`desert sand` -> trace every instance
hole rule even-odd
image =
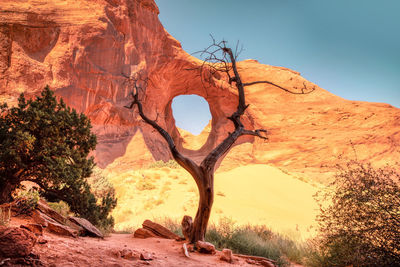
[[[226,172],[218,172],[215,177],[215,201],[210,219],[211,223],[217,223],[221,220],[227,219],[232,220],[238,225],[251,224],[263,224],[278,232],[300,238],[310,237],[313,233],[312,227],[317,210],[316,204],[312,196],[317,190],[316,184],[307,183],[294,176],[283,172],[275,167],[259,164],[253,164],[236,168]],[[116,172],[116,168],[108,171],[108,177],[115,187],[118,199],[118,205],[112,214],[116,219],[116,230],[131,230],[137,228],[146,219],[154,219],[163,221],[165,217],[180,221],[184,215],[195,216],[198,200],[197,189],[194,181],[186,171],[180,168],[174,169],[166,167],[125,171],[120,174]]]

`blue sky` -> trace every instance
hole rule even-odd
[[[189,53],[197,52],[210,44],[210,33],[218,40],[225,39],[233,46],[239,41],[245,47],[238,60],[251,58],[265,64],[287,67],[300,72],[302,76],[329,91],[346,99],[388,103],[400,108],[400,0],[247,0],[204,0],[200,1],[190,0],[156,0],[160,13],[159,18],[168,32],[181,42],[183,49]],[[195,111],[194,105],[199,102],[188,98],[189,106]],[[183,113],[184,118],[188,118],[184,108],[178,111],[180,104],[173,111]],[[178,126],[180,120],[175,116]],[[189,125],[186,129],[192,131]]]

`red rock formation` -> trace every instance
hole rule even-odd
[[[151,81],[144,97],[144,109],[150,118],[156,118],[159,112],[167,116],[158,116],[158,122],[173,135],[179,149],[199,160],[223,138],[232,127],[226,118],[236,107],[236,92],[230,89],[223,77],[213,76],[214,84],[204,87],[197,71],[191,69],[198,67],[201,62],[183,51],[178,41],[167,33],[158,19],[158,9],[153,0],[91,0],[84,3],[75,0],[55,1],[27,1],[3,0],[0,9],[0,99],[14,104],[19,94],[24,91],[28,96],[36,95],[47,84],[70,105],[90,116],[99,141],[95,155],[99,165],[104,167],[116,160],[134,167],[142,166],[144,162],[128,156],[133,154],[125,149],[134,139],[133,149],[145,143],[154,160],[167,160],[170,156],[163,140],[148,126],[142,123],[132,111],[124,108],[130,89],[125,77],[140,71],[149,77]],[[316,87],[315,91],[308,95],[291,95],[265,83],[246,87],[247,101],[251,105],[246,114],[245,123],[248,128],[265,128],[269,130],[269,143],[247,137],[240,138],[238,144],[247,143],[233,148],[236,153],[228,153],[225,169],[248,163],[269,163],[291,170],[313,172],[319,177],[322,166],[331,165],[344,155],[353,155],[352,143],[360,159],[389,164],[399,158],[400,124],[400,110],[384,104],[348,101],[333,95],[301,77],[299,73],[285,68],[263,65],[254,60],[239,62],[240,71],[244,81],[267,80],[289,88]],[[174,97],[183,94],[196,94],[205,98],[209,103],[212,116],[211,130],[206,142],[198,151],[191,151],[182,147],[182,140],[171,115],[171,102]],[[140,157],[144,153],[136,153],[134,157]],[[143,137],[135,138],[139,134]]]
[[[24,257],[30,254],[35,244],[37,239],[35,235],[31,232],[26,229],[21,228],[0,226],[0,259],[11,257],[11,258]]]

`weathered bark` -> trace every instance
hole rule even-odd
[[[209,173],[204,173],[203,177],[199,177],[203,182],[198,186],[199,194],[199,203],[198,208],[193,224],[192,230],[189,237],[190,242],[193,243],[197,242],[199,240],[204,241],[208,223],[209,220],[214,199],[214,172],[207,172]]]
[[[0,204],[7,203],[11,202],[13,200],[12,197],[12,192],[16,189],[17,185],[12,183],[6,182],[5,182],[1,184],[0,189]]]
[[[0,182],[0,204],[7,203],[11,202],[13,200],[12,195],[13,192],[23,180],[23,176],[24,170],[19,170],[15,172],[9,172],[5,174],[7,178]]]

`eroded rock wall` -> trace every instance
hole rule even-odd
[[[153,0],[93,0],[83,1],[69,0],[47,1],[41,0],[19,1],[3,0],[0,9],[0,100],[15,104],[19,94],[23,92],[29,96],[37,95],[47,84],[70,105],[89,116],[99,141],[95,156],[99,166],[104,167],[112,163],[116,166],[123,164],[138,168],[151,160],[167,160],[170,156],[163,140],[157,133],[139,119],[135,112],[125,108],[131,88],[126,77],[139,72],[150,79],[143,101],[146,113],[169,131],[175,140],[178,148],[198,161],[232,130],[232,124],[225,118],[235,111],[237,98],[235,90],[229,86],[224,77],[213,75],[211,84],[204,86],[197,70],[201,62],[183,51],[179,42],[167,33],[158,19],[158,9]],[[388,105],[350,101],[335,96],[304,79],[299,73],[285,68],[262,65],[253,59],[238,63],[243,81],[267,80],[288,88],[299,90],[305,86],[316,88],[313,93],[306,95],[291,95],[271,85],[257,84],[246,88],[247,102],[251,104],[245,115],[244,122],[249,129],[264,128],[269,130],[269,142],[264,142],[248,137],[241,138],[233,153],[229,153],[221,168],[231,168],[249,163],[269,163],[284,168],[301,172],[307,169],[317,175],[325,172],[321,167],[333,165],[340,157],[348,156],[355,149],[361,159],[384,163],[393,163],[399,157],[400,125],[399,110]],[[182,148],[182,138],[175,126],[170,104],[174,97],[182,94],[196,94],[205,98],[209,102],[212,119],[209,135],[203,147],[195,152]],[[127,151],[127,147],[134,149],[145,147],[149,150],[138,154]],[[146,160],[138,159],[142,154]]]

